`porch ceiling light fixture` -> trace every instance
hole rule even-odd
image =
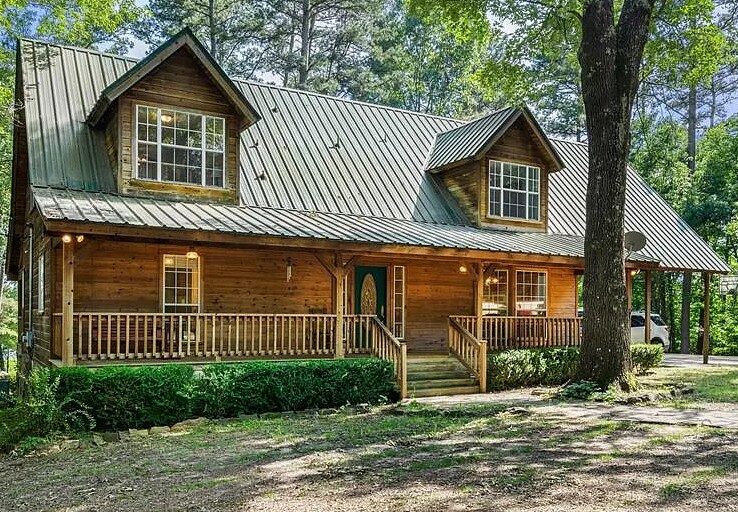
[[[82,243],[84,240],[84,235],[80,234],[79,234],[75,236],[77,243]]]
[[[167,114],[162,114],[160,117],[160,118],[163,123],[167,123],[167,124],[172,122],[173,118],[171,115]]]
[[[189,249],[186,254],[186,258],[189,259],[197,259],[199,255],[198,254],[195,250],[194,247],[190,246]]]
[[[64,234],[61,238],[62,242],[65,243],[71,243],[72,239],[72,236],[69,234]]]
[[[463,263],[459,265],[458,271],[463,274],[466,274],[468,271],[468,269]]]
[[[630,271],[630,275],[633,276],[634,276],[640,273],[640,269],[633,269]]]
[[[498,278],[495,276],[490,276],[486,278],[485,283],[486,285],[497,284],[499,283],[499,278]]]

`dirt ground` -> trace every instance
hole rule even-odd
[[[182,431],[50,454],[37,453],[21,458],[0,459],[0,509],[11,511],[301,511],[389,511],[544,510],[548,511],[683,510],[738,510],[738,431],[609,421],[556,418],[508,406],[488,405],[441,410],[412,403],[401,410],[374,410],[365,414],[301,415],[280,418],[201,423]]]

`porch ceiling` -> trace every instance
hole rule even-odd
[[[579,258],[583,257],[583,237],[542,233],[528,233],[478,228],[466,226],[426,223],[408,220],[335,213],[303,211],[249,206],[233,206],[175,201],[45,187],[34,187],[33,194],[40,213],[47,222],[62,221],[77,223],[171,230],[184,230],[234,235],[263,236],[402,246],[468,250]],[[655,264],[655,259],[636,253],[630,256],[632,261]]]

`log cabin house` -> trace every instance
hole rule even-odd
[[[91,365],[231,361],[252,359],[378,357],[392,361],[403,396],[485,391],[485,352],[509,347],[573,345],[582,341],[577,310],[578,280],[582,272],[587,166],[587,145],[548,138],[528,108],[507,108],[467,122],[229,78],[187,29],[141,60],[28,40],[19,41],[11,214],[6,272],[19,286],[23,357],[40,365]],[[627,272],[666,270],[726,272],[727,266],[633,170],[628,173],[626,228],[647,234],[647,247],[627,257]]]

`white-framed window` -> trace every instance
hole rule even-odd
[[[404,339],[405,335],[405,266],[394,266],[394,287],[393,285],[394,301],[393,334],[398,339]]]
[[[547,273],[544,271],[526,270],[518,270],[516,276],[516,314],[519,316],[546,316],[547,308]]]
[[[493,270],[485,279],[484,283],[482,308],[484,316],[504,316],[508,315],[508,270]]]
[[[540,220],[540,181],[541,175],[540,168],[527,165],[491,160],[489,164],[489,194],[488,215],[494,217],[510,218],[536,221]]]
[[[225,187],[225,118],[172,109],[141,105],[136,106],[135,142],[133,146],[135,151],[136,178],[211,187]]]
[[[37,272],[37,309],[39,313],[43,313],[45,309],[45,253],[41,253],[38,258],[37,265],[38,265]]]
[[[163,313],[198,313],[200,309],[200,257],[189,257],[185,255],[179,255],[165,254],[163,258]]]

